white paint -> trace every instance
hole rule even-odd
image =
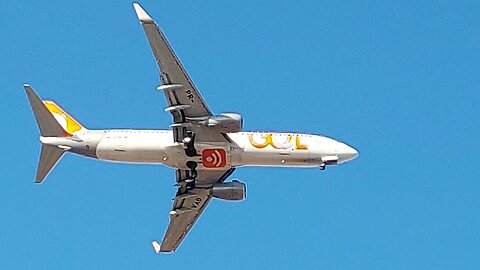
[[[234,143],[230,145],[201,144],[197,143],[196,148],[199,155],[203,149],[216,148],[224,148],[227,153],[227,167],[248,166],[276,166],[319,167],[322,162],[322,158],[338,157],[338,164],[355,158],[358,154],[353,148],[332,139],[316,135],[290,133],[240,132],[227,134]],[[102,160],[120,162],[145,163],[164,164],[171,167],[186,169],[185,163],[190,160],[198,162],[201,169],[201,157],[186,157],[182,143],[174,143],[172,131],[166,130],[108,130],[98,144],[96,153],[98,158]],[[272,143],[276,148],[269,145],[260,149],[253,146],[248,136],[253,136],[255,142],[261,142],[268,134],[272,134]],[[306,145],[309,149],[297,149],[295,139],[297,135],[302,145]],[[215,169],[224,169],[224,167]]]

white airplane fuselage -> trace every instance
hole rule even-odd
[[[358,154],[356,150],[345,144],[323,136],[297,133],[259,132],[248,132],[226,133],[231,143],[196,143],[195,147],[198,154],[193,157],[188,157],[185,153],[183,143],[173,142],[173,135],[171,130],[146,130],[117,129],[113,130],[88,130],[80,134],[76,134],[75,138],[61,137],[40,137],[41,143],[63,147],[68,151],[78,154],[113,162],[142,163],[163,164],[174,168],[187,169],[186,161],[196,161],[200,169],[222,169],[240,166],[276,166],[321,167],[332,164],[339,164],[355,158]]]

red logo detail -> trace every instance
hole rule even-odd
[[[214,168],[225,167],[227,162],[226,157],[226,152],[224,149],[218,148],[220,149],[204,149],[202,152],[202,162],[204,167],[209,168]]]

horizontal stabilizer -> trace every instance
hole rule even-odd
[[[35,117],[42,136],[47,137],[52,137],[63,136],[65,135],[65,131],[52,114],[47,108],[40,98],[35,92],[31,86],[25,83],[24,87]]]
[[[49,145],[45,144],[42,144],[41,153],[36,176],[35,183],[41,183],[63,155],[66,151],[56,146]]]

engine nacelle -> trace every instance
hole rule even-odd
[[[226,113],[218,115],[212,116],[200,122],[209,127],[219,131],[223,133],[231,133],[238,132],[242,131],[243,127],[243,119],[241,115],[234,113]]]
[[[228,200],[244,200],[246,197],[246,185],[243,183],[236,180],[234,180],[231,182],[215,184],[212,188],[212,196],[219,199]]]

